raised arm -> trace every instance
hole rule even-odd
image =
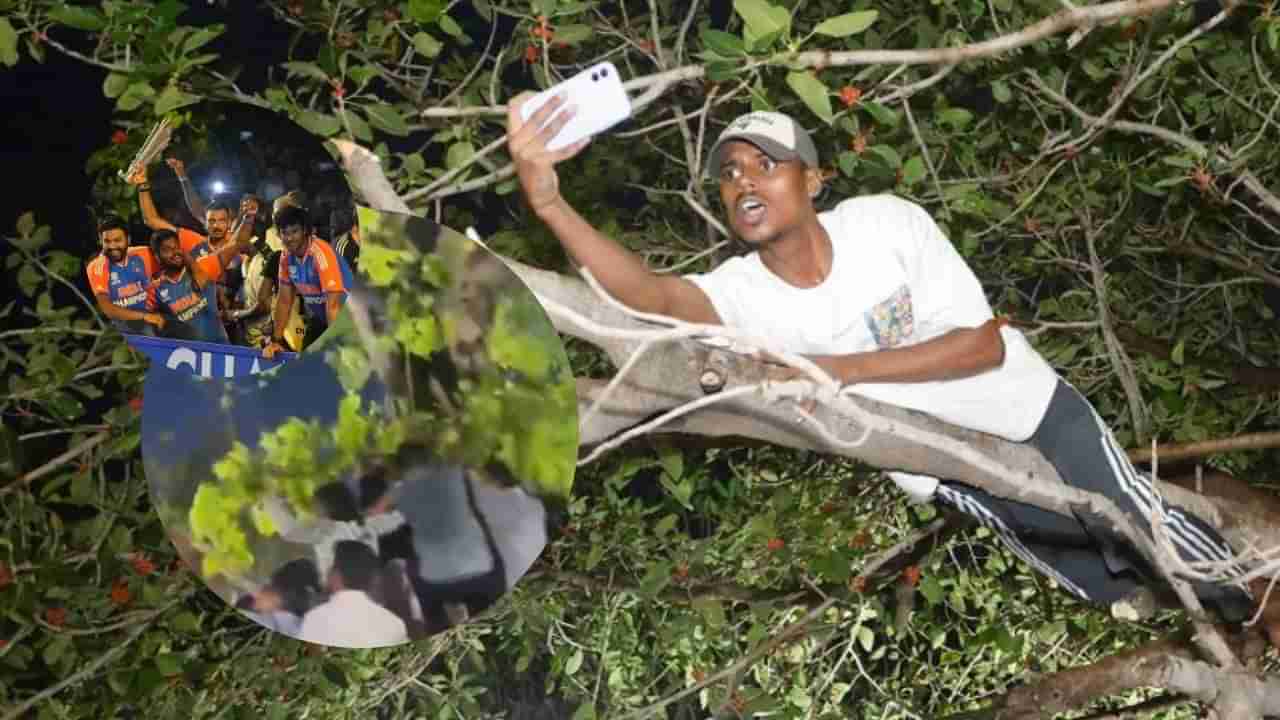
[[[185,171],[185,165],[182,160],[170,157],[166,159],[166,163],[172,168],[182,187],[185,201],[190,212],[203,227],[205,226],[206,205],[194,188]]]
[[[140,169],[127,180],[138,188],[140,207],[144,222],[151,230],[169,230],[177,232],[176,227],[160,216],[153,200],[147,174],[146,167]]]
[[[230,241],[223,244],[215,253],[219,260],[221,267],[226,268],[233,262],[238,255],[247,253],[252,249],[251,242],[251,236],[258,207],[256,201],[247,197],[241,204],[240,213],[236,223],[231,232]]]
[[[508,143],[527,202],[536,215],[546,224],[575,262],[587,268],[607,291],[621,302],[637,311],[660,314],[692,322],[717,324],[721,322],[710,301],[696,285],[681,277],[655,274],[635,255],[591,226],[560,194],[558,178],[554,166],[577,155],[588,143],[583,141],[557,151],[548,151],[547,144],[570,119],[572,110],[561,112],[544,128],[538,129],[562,106],[559,98],[553,99],[531,116],[528,124],[522,121],[519,108],[533,94],[523,93],[508,104]]]
[[[999,367],[1004,361],[1004,343],[999,330],[1006,321],[992,318],[979,327],[955,329],[924,342],[906,346],[875,351],[833,356],[814,356],[809,358],[844,384],[865,383],[902,383],[957,379],[974,375]]]

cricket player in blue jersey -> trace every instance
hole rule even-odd
[[[223,243],[215,252],[198,257],[184,249],[178,233],[169,229],[156,230],[152,237],[152,250],[160,270],[152,279],[149,290],[150,302],[167,316],[169,328],[165,335],[178,339],[229,344],[227,333],[218,312],[216,283],[223,275],[227,266],[248,248],[254,207],[247,203],[242,205],[240,218],[232,234],[231,241]]]
[[[128,226],[120,217],[112,215],[102,219],[97,226],[102,252],[88,263],[86,270],[91,289],[101,310],[122,333],[153,335],[165,326],[164,316],[149,310],[147,288],[151,277],[158,268],[153,254],[147,247],[133,247],[129,245]]]
[[[279,268],[275,321],[272,339],[262,352],[267,359],[286,348],[282,334],[296,298],[302,297],[307,330],[303,346],[307,346],[317,338],[336,320],[353,282],[353,274],[343,257],[335,252],[330,244],[313,235],[313,230],[306,209],[294,206],[285,206],[273,217],[284,247]]]

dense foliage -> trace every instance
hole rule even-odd
[[[752,107],[789,111],[813,129],[829,175],[825,204],[857,193],[897,192],[928,206],[983,280],[996,308],[1027,327],[1037,348],[1085,393],[1128,445],[1215,439],[1276,431],[1280,217],[1280,160],[1271,143],[1280,108],[1280,14],[1272,2],[1179,4],[1123,14],[1082,34],[1067,27],[1035,41],[904,61],[842,52],[953,48],[1020,33],[1064,6],[1055,0],[907,4],[738,0],[734,3],[376,0],[271,2],[261,10],[291,35],[291,55],[261,92],[238,86],[232,65],[243,62],[221,27],[186,27],[176,0],[105,1],[100,8],[37,0],[0,2],[0,61],[10,66],[68,52],[101,77],[122,127],[146,127],[164,112],[193,112],[204,99],[236,100],[283,113],[318,137],[344,137],[372,147],[399,192],[451,228],[477,227],[493,250],[544,268],[568,270],[557,243],[523,211],[501,147],[507,100],[608,57],[646,98],[638,115],[561,170],[563,192],[592,222],[660,267],[703,268],[735,250],[695,208],[719,211],[698,162],[724,121]],[[548,716],[615,717],[697,688],[666,708],[671,718],[772,711],[771,717],[937,717],[985,706],[1014,684],[1097,660],[1182,628],[1181,614],[1122,624],[1059,593],[979,532],[954,533],[899,574],[864,577],[869,560],[935,519],[931,508],[909,508],[867,468],[777,448],[643,441],[578,471],[566,530],[514,594],[483,619],[421,646],[349,653],[319,650],[261,632],[171,565],[174,556],[141,479],[135,397],[145,367],[96,317],[83,285],[82,260],[58,249],[55,232],[28,214],[12,230],[5,264],[28,300],[5,317],[3,468],[0,556],[0,717],[108,717],[124,706],[157,717],[370,717],[464,717],[542,705]],[[1276,455],[1261,442],[1210,459],[1264,489]],[[397,325],[397,341],[436,347],[449,333],[421,319]],[[499,339],[488,350],[525,374],[547,373],[546,350],[521,358]],[[498,446],[508,462],[537,474],[538,456],[519,433]],[[569,360],[579,376],[609,372],[598,352],[571,342]],[[476,400],[472,432],[507,407]],[[1143,689],[1099,701],[1115,708],[1160,695]],[[498,328],[529,310],[497,307]],[[536,437],[538,418],[503,418]],[[125,144],[95,169],[128,160]],[[98,204],[120,202],[104,179]],[[1186,705],[1167,717],[1195,717]]]

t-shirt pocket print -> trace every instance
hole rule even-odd
[[[914,333],[913,311],[909,286],[903,285],[885,300],[875,305],[863,314],[868,327],[879,348],[890,348],[899,345]]]

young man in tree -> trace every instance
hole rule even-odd
[[[353,281],[353,276],[344,259],[335,252],[330,244],[315,237],[305,209],[297,206],[285,206],[273,218],[284,248],[280,262],[273,334],[263,353],[268,359],[285,349],[284,333],[296,297],[300,296],[303,302],[307,326],[304,348],[312,343],[335,321]]]
[[[223,242],[216,252],[197,258],[183,249],[177,233],[167,229],[156,230],[152,237],[152,251],[157,259],[160,270],[152,279],[149,292],[152,304],[170,316],[167,335],[178,339],[228,344],[226,330],[217,311],[216,282],[225,272],[225,266],[248,247],[248,234],[252,226],[253,207],[247,202],[242,208],[240,220],[230,241]]]
[[[122,333],[153,335],[165,326],[165,317],[149,309],[147,288],[151,277],[156,272],[156,263],[152,251],[145,247],[131,247],[129,243],[128,225],[118,216],[107,216],[100,221],[97,228],[102,252],[88,263],[86,272],[99,308]]]
[[[508,105],[508,142],[528,205],[552,231],[575,261],[589,269],[609,293],[637,311],[748,330],[785,350],[804,354],[829,374],[866,397],[930,414],[946,422],[1036,446],[1070,486],[1108,496],[1148,535],[1156,497],[1148,478],[1135,470],[1089,402],[1046,363],[1019,332],[996,320],[976,276],[920,206],[890,195],[854,197],[822,213],[812,203],[823,187],[816,148],[806,132],[792,118],[777,113],[753,112],[730,123],[707,156],[732,231],[753,250],[706,273],[681,277],[651,273],[640,259],[592,227],[561,195],[554,165],[577,155],[587,142],[549,152],[547,143],[572,115],[553,100],[522,123],[519,96]],[[893,480],[918,499],[931,499],[972,516],[998,533],[1015,554],[1077,597],[1117,609],[1161,587],[1158,576],[1136,550],[1100,518],[1069,518],[994,496],[960,483],[891,472]],[[1229,561],[1234,552],[1215,530],[1183,509],[1163,503],[1164,523],[1178,553],[1185,561]],[[1256,606],[1243,587],[1191,583],[1203,602],[1230,623],[1249,619]]]

